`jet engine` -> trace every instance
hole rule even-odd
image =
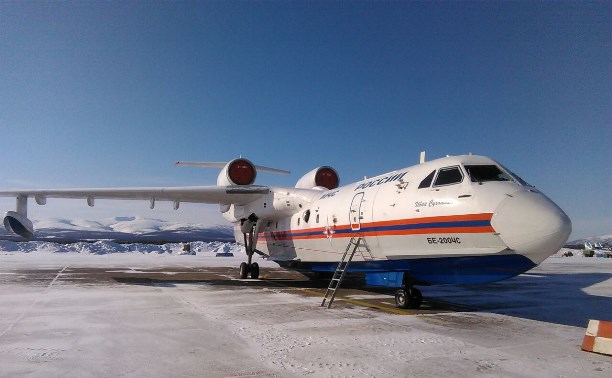
[[[248,160],[243,158],[239,158],[231,161],[223,167],[219,175],[217,181],[217,185],[223,186],[232,185],[250,185],[254,183],[257,174],[257,170],[254,164]]]
[[[34,230],[32,222],[25,216],[16,212],[9,211],[5,213],[4,221],[4,225],[7,230],[23,237],[27,239],[32,239]]]
[[[309,189],[318,188],[331,190],[337,188],[340,182],[338,172],[337,174],[336,170],[329,166],[323,166],[314,169],[303,176],[298,181],[295,187],[303,189]]]

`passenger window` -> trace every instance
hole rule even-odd
[[[448,167],[446,168],[442,168],[440,169],[435,181],[434,186],[441,186],[455,184],[460,183],[463,179],[463,175],[458,167]]]
[[[419,189],[423,188],[427,188],[430,187],[433,180],[434,174],[435,176],[435,171],[432,171],[419,185]]]

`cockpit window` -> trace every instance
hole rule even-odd
[[[534,187],[525,181],[520,177],[510,170],[503,166],[501,167],[516,181],[523,186]]]
[[[435,174],[435,170],[434,170],[420,183],[418,187],[419,189],[424,188],[426,188],[430,187],[433,180],[433,178]]]
[[[463,181],[463,175],[459,167],[455,166],[456,167],[451,167],[441,168],[435,180],[434,186],[441,186],[455,184],[459,183]]]
[[[494,165],[466,165],[465,168],[469,175],[472,182],[476,182],[480,183],[494,181],[512,181],[512,178],[505,172],[501,170],[498,166]]]

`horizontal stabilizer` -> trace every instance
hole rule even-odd
[[[189,166],[211,168],[223,168],[229,163],[221,162],[182,162],[180,161],[175,163],[175,165],[180,166]],[[254,165],[258,171],[277,174],[282,174],[286,175],[290,174],[290,171],[282,170],[258,165]]]

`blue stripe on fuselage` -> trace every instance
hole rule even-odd
[[[479,227],[486,227],[491,225],[490,220],[472,220],[470,221],[460,221],[438,222],[416,223],[402,224],[383,226],[377,226],[375,222],[371,227],[363,224],[359,231],[363,233],[409,230],[430,229],[458,228]],[[321,230],[313,231],[307,230],[274,231],[270,233],[273,239],[287,239],[314,236],[318,236],[322,238],[326,237],[325,233]],[[333,230],[337,237],[344,234],[354,234],[355,231],[349,228],[339,228]]]
[[[450,228],[473,227],[485,227],[491,225],[490,221],[486,220],[481,220],[477,221],[466,221],[444,222],[419,223],[417,224],[405,224],[386,226],[362,227],[360,231],[363,232],[371,232],[375,231],[379,232],[386,231],[405,230],[439,228]]]

